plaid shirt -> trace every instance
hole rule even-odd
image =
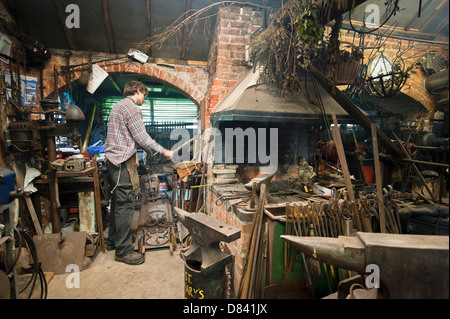
[[[154,140],[150,136],[146,131],[143,121],[141,108],[130,98],[125,98],[114,105],[109,115],[108,124],[107,136],[105,144],[105,155],[108,161],[117,166],[124,162],[136,153],[138,143],[144,150],[149,151],[154,150],[161,153],[164,148]]]

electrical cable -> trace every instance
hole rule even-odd
[[[37,250],[34,242],[30,235],[26,232],[21,230],[13,229],[18,233],[20,237],[20,247],[22,247],[22,241],[26,244],[29,250],[34,263],[32,272],[33,271],[32,275],[30,279],[23,289],[19,293],[19,294],[24,292],[30,285],[32,283],[30,291],[27,298],[30,299],[33,293],[35,287],[36,281],[39,278],[41,284],[41,288],[40,299],[46,299],[47,297],[48,288],[46,279],[41,267],[41,265],[38,261]],[[17,262],[18,257],[16,257]]]

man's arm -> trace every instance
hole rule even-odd
[[[143,148],[148,151],[154,150],[157,152],[161,153],[168,158],[172,158],[172,152],[169,150],[167,150],[154,140],[146,131],[145,126],[143,122],[141,110],[136,106],[130,109],[127,115],[128,121],[128,128],[135,141]]]

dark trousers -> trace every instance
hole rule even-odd
[[[135,201],[135,197],[129,173],[125,162],[120,165],[122,166],[116,166],[108,161],[106,161],[111,186],[113,190],[111,201],[110,224],[108,234],[107,245],[115,246],[116,254],[118,256],[123,256],[134,252],[131,225],[134,213]],[[120,180],[119,177],[119,171],[120,173]]]

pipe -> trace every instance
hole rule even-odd
[[[95,117],[96,107],[98,105],[94,104],[90,120],[88,128],[86,134],[84,142],[82,146],[83,151],[85,149],[86,149],[89,138],[91,134],[94,118]]]
[[[449,69],[445,69],[440,71],[426,76],[424,80],[423,85],[425,89],[427,92],[432,94],[434,93],[438,93],[448,89],[449,85]]]

